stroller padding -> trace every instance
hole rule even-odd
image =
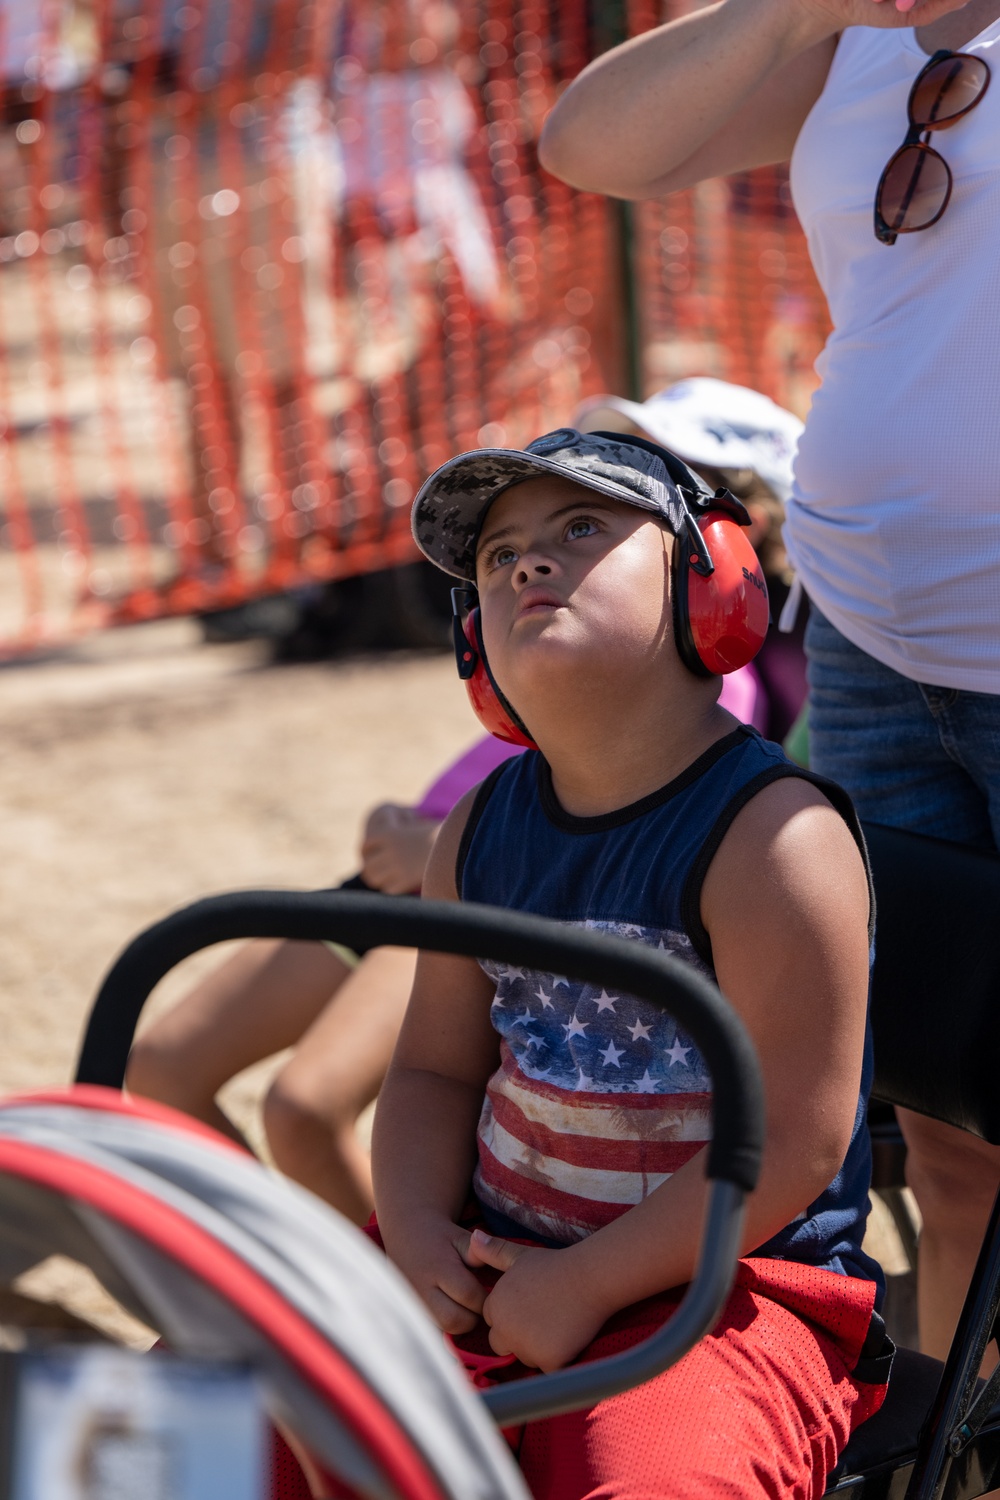
[[[353,1226],[311,1196],[244,1154],[188,1128],[185,1116],[145,1118],[142,1106],[109,1092],[103,1109],[90,1089],[85,1104],[51,1095],[0,1104],[0,1265],[13,1216],[2,1210],[17,1199],[14,1262],[22,1269],[36,1235],[37,1260],[58,1250],[75,1256],[103,1278],[112,1267],[111,1290],[159,1332],[178,1353],[250,1359],[261,1373],[271,1413],[298,1435],[321,1465],[365,1496],[468,1500],[525,1500],[526,1490],[508,1450],[416,1298],[401,1278]]]

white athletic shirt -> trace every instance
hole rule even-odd
[[[873,230],[873,198],[881,172],[906,135],[908,90],[927,59],[912,31],[849,27],[840,41],[824,91],[803,126],[792,159],[792,193],[829,306],[834,329],[816,367],[822,378],[800,443],[785,535],[791,560],[809,596],[850,641],[900,674],[928,684],[1000,694],[1000,19],[962,50],[984,56],[992,70],[992,86],[967,118],[930,138],[954,173],[954,191],[944,217],[929,230],[900,236],[892,248],[877,242]]]

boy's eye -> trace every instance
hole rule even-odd
[[[500,546],[490,553],[487,560],[487,568],[492,568],[505,566],[515,562],[518,554],[511,546]]]
[[[596,521],[589,517],[578,517],[569,524],[566,535],[568,539],[576,539],[594,534],[599,529]]]

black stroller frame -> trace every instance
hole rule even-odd
[[[632,944],[489,908],[340,894],[251,891],[202,900],[155,925],[130,944],[110,971],[96,999],[82,1048],[76,1081],[121,1088],[136,1022],[152,987],[184,956],[227,939],[258,937],[405,944],[472,956],[489,955],[615,985],[668,1007],[701,1048],[712,1073],[714,1128],[708,1167],[712,1190],[698,1271],[676,1316],[653,1339],[621,1356],[496,1388],[482,1398],[499,1424],[526,1421],[581,1406],[650,1378],[680,1358],[713,1324],[731,1287],[743,1219],[742,1200],[755,1183],[760,1151],[762,1111],[756,1058],[736,1017],[714,987],[677,961]],[[1000,1144],[1000,1093],[995,1080],[1000,1041],[1000,858],[876,825],[866,828],[879,907],[873,1009],[876,1056],[875,1095]],[[950,1354],[945,1365],[911,1350],[897,1350],[886,1403],[852,1437],[825,1492],[849,1500],[971,1500],[1000,1484],[1000,1370],[984,1383],[978,1373],[1000,1315],[1000,1204],[997,1198]]]

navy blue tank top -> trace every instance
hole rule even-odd
[[[478,1129],[478,1161],[473,1185],[486,1221],[495,1233],[534,1238],[548,1245],[567,1245],[604,1225],[638,1202],[701,1148],[710,1135],[711,1080],[693,1041],[651,1003],[555,975],[484,960],[483,966],[497,989],[490,1016],[500,1037],[500,1066],[490,1081]],[[673,782],[629,807],[585,819],[567,814],[554,795],[548,763],[535,751],[505,762],[482,784],[470,814],[458,856],[457,887],[461,898],[534,913],[664,948],[714,979],[710,939],[700,917],[701,889],[709,864],[737,813],[761,788],[782,777],[798,776],[818,785],[844,818],[864,855],[863,840],[853,807],[843,790],[798,768],[754,730],[741,726],[712,746]],[[880,1269],[862,1250],[872,1161],[865,1115],[873,1069],[869,1024],[853,1133],[842,1167],[824,1193],[755,1254],[789,1259],[882,1283]]]

